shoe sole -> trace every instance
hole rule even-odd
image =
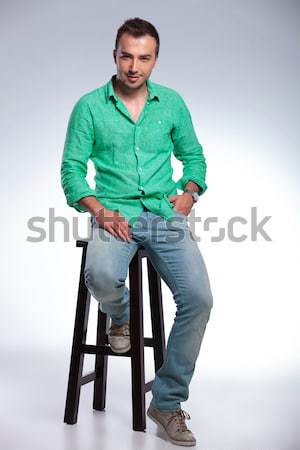
[[[125,353],[131,349],[131,344],[130,344],[126,347],[122,349],[118,349],[114,348],[110,343],[111,350],[115,353]]]
[[[155,423],[162,428],[167,436],[167,437],[172,443],[176,445],[187,446],[196,446],[196,442],[187,442],[175,440],[170,437],[167,432],[163,424],[158,421],[155,417],[151,415],[151,414],[148,409],[146,415]]]

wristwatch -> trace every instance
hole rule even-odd
[[[199,197],[198,193],[189,189],[184,189],[184,192],[187,192],[191,194],[193,198],[193,202],[196,203],[198,201]]]

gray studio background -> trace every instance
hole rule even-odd
[[[198,244],[207,264],[215,301],[190,389],[190,399],[181,406],[191,414],[190,428],[196,433],[199,448],[214,450],[296,450],[300,445],[300,436],[296,421],[299,416],[299,340],[296,332],[299,321],[299,46],[300,5],[298,1],[221,1],[149,2],[133,1],[111,2],[54,0],[50,2],[28,1],[2,1],[0,18],[1,40],[1,263],[1,406],[0,445],[4,450],[62,450],[109,449],[122,443],[123,448],[173,448],[147,419],[147,433],[131,431],[130,358],[110,358],[106,413],[92,412],[92,385],[83,386],[77,426],[63,424],[63,418],[81,254],[72,237],[65,243],[62,223],[56,223],[54,236],[49,236],[49,212],[68,219],[78,218],[82,236],[87,232],[87,216],[67,207],[60,183],[60,164],[67,123],[73,105],[81,95],[107,82],[115,70],[112,54],[117,29],[126,18],[138,16],[150,21],[157,27],[161,40],[159,60],[151,76],[152,81],[174,88],[183,96],[190,109],[196,131],[207,158],[207,191],[193,209],[202,222],[196,222],[195,233],[202,238]],[[256,240],[251,239],[251,207],[257,210],[258,221],[271,216],[265,227],[271,242],[258,235]],[[29,242],[28,237],[38,236],[28,228],[28,220],[35,215],[44,218],[45,239],[41,242]],[[171,329],[176,306],[167,287],[163,283],[166,331]],[[228,235],[228,224],[235,215],[248,221],[234,225],[235,236],[246,235],[244,240],[235,243]],[[96,302],[92,300],[88,341],[95,342]],[[153,375],[152,352],[146,349],[146,371],[148,381]],[[148,298],[145,293],[145,334],[150,336]],[[204,231],[203,222],[208,217],[218,218],[208,231]],[[174,180],[180,177],[181,165],[173,158]],[[93,368],[93,358],[86,357],[85,369]],[[225,237],[217,242],[214,238],[225,227]],[[89,166],[89,181],[93,184],[93,168]],[[147,393],[147,405],[152,397]]]

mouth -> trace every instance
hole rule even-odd
[[[135,81],[140,78],[138,77],[140,76],[135,76],[127,75],[128,79],[133,80],[131,81]]]

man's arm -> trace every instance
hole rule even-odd
[[[68,205],[75,208],[78,212],[86,212],[90,203],[85,203],[79,202],[79,200],[87,196],[93,196],[96,201],[94,190],[90,188],[86,180],[87,170],[87,162],[92,152],[94,140],[94,132],[92,118],[90,110],[86,101],[82,97],[76,103],[72,111],[68,124],[64,147],[61,164],[61,184],[65,194]]]
[[[94,142],[94,129],[92,116],[86,100],[82,97],[75,105],[71,114],[68,125],[61,165],[61,183],[69,206],[74,207],[77,211],[82,212],[88,211],[93,215],[103,228],[107,229],[113,236],[118,236],[129,242],[131,238],[131,234],[127,220],[123,220],[120,224],[118,221],[120,216],[124,218],[120,213],[108,210],[97,200],[94,190],[90,188],[86,180],[87,170],[87,163],[92,153]]]
[[[171,136],[174,146],[173,152],[175,157],[183,163],[183,175],[176,183],[176,187],[182,190],[186,188],[194,189],[199,191],[198,194],[201,195],[206,191],[207,187],[205,182],[206,172],[206,161],[204,156],[202,147],[197,138],[190,113],[184,101],[181,96],[177,93],[178,106],[176,112],[176,118],[174,126],[171,133]],[[188,183],[194,183],[191,185]]]

